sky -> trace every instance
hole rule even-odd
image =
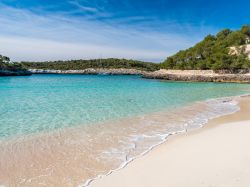
[[[225,28],[236,29],[240,28],[243,24],[250,24],[249,8],[250,4],[250,0],[141,0],[0,0],[0,54],[10,57],[12,61],[42,61],[99,58],[123,58],[157,62],[161,62],[168,56],[172,55],[180,50],[188,48],[204,38],[208,34],[214,34],[220,30]]]

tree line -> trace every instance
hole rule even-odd
[[[0,55],[0,70],[7,69],[7,70],[30,69],[42,69],[65,70],[80,70],[90,68],[118,68],[135,69],[149,71],[159,70],[161,68],[167,69],[196,70],[205,70],[209,69],[218,70],[224,69],[227,70],[250,69],[250,61],[245,51],[246,45],[250,43],[250,28],[248,25],[244,25],[241,29],[234,31],[227,29],[222,30],[215,35],[208,35],[203,40],[187,50],[182,50],[174,55],[167,58],[164,62],[160,63],[145,62],[136,60],[121,59],[113,58],[102,59],[80,60],[53,61],[39,62],[32,62],[10,63],[10,59],[8,57]]]
[[[1,55],[0,56],[0,70],[6,70],[13,71],[26,70],[23,64],[22,63],[12,62],[11,64],[10,59],[11,58]]]
[[[225,69],[235,70],[238,69],[250,69],[250,61],[245,51],[246,44],[250,44],[250,29],[248,25],[244,25],[240,30],[233,31],[229,29],[225,29],[221,31],[215,35],[209,35],[204,38],[204,40],[198,43],[194,46],[186,50],[182,50],[174,55],[169,57],[161,64],[161,68],[170,69],[188,69],[186,70],[195,69],[201,70],[212,69],[216,70]],[[231,48],[234,47],[234,50]]]
[[[23,66],[29,69],[43,69],[64,70],[80,70],[90,68],[118,68],[135,69],[149,71],[154,71],[159,69],[160,68],[159,64],[149,62],[145,62],[134,60],[121,59],[113,58],[110,58],[106,59],[101,59],[81,60],[77,60],[61,61],[57,61],[37,62],[22,62]]]

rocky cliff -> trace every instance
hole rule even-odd
[[[172,81],[180,81],[201,82],[229,82],[246,83],[250,83],[250,73],[246,72],[240,73],[215,72],[211,70],[182,70],[184,71],[178,70],[161,70],[153,72],[143,74],[144,79],[145,78],[152,79],[160,79]]]
[[[50,70],[36,69],[32,69],[28,70],[30,71],[34,74],[90,74],[95,75],[100,74],[117,75],[141,75],[145,73],[144,71],[133,69],[96,69],[88,68],[90,69],[78,70]]]
[[[27,70],[14,70],[16,71],[8,70],[0,70],[0,76],[28,76],[33,74],[31,72]]]
[[[172,81],[179,81],[202,82],[231,82],[246,83],[250,83],[250,75],[249,71],[244,70],[244,71],[231,72],[227,70],[227,71],[200,70],[166,70],[162,69],[158,71],[150,72],[143,71],[134,69],[95,69],[73,70],[52,70],[32,69],[29,70],[34,74],[75,74],[96,75],[100,74],[115,75],[142,75],[143,78],[154,79],[160,79]]]

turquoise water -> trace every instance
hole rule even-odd
[[[203,126],[209,119],[235,112],[239,109],[235,98],[213,99],[229,96],[242,95],[250,92],[250,85],[246,84],[191,83],[179,82],[167,82],[156,80],[143,79],[139,76],[79,75],[35,75],[28,77],[0,77],[0,182],[0,186],[68,186],[86,186],[91,180],[100,175],[107,174],[114,170],[121,168],[137,157],[144,154],[156,146],[166,141],[169,136]]]
[[[250,92],[250,85],[246,84],[230,84],[208,83],[185,83],[167,82],[143,79],[138,76],[115,76],[101,75],[95,76],[89,75],[35,75],[28,77],[0,77],[0,138],[25,135],[43,131],[49,131],[65,127],[80,126],[91,124],[102,121],[116,119],[164,110],[169,110],[183,106],[194,102],[213,98],[244,94]]]

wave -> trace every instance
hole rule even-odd
[[[21,186],[36,186],[39,184],[45,184],[53,186],[74,186],[85,187],[89,185],[92,181],[104,176],[109,175],[113,172],[123,168],[135,159],[144,155],[157,146],[167,141],[170,136],[183,133],[203,127],[209,120],[221,116],[231,114],[240,110],[237,100],[240,96],[215,99],[211,99],[204,102],[197,102],[181,108],[148,114],[90,125],[82,127],[67,128],[61,129],[55,132],[45,133],[19,138],[15,140],[5,141],[0,142],[0,181],[6,186],[13,184],[18,184]],[[245,95],[240,97],[249,96]]]
[[[177,114],[178,113],[190,111],[193,114],[191,118],[192,119],[182,120],[182,124],[175,126],[161,133],[157,133],[153,135],[146,135],[144,134],[133,136],[130,140],[127,146],[130,148],[130,153],[132,149],[133,150],[139,149],[137,142],[143,139],[144,143],[144,150],[140,154],[132,156],[128,152],[128,154],[120,150],[120,152],[123,156],[124,160],[121,162],[120,166],[107,172],[106,174],[98,175],[95,178],[89,179],[83,184],[79,185],[79,187],[85,187],[95,180],[108,175],[125,167],[132,161],[146,154],[156,147],[166,142],[170,136],[178,134],[186,133],[190,130],[192,130],[200,128],[207,124],[209,120],[223,116],[232,114],[240,110],[237,100],[241,97],[249,97],[249,94],[239,96],[219,98],[206,100],[205,102],[198,102],[195,104],[184,108],[178,111],[173,111]],[[152,140],[154,139],[156,143],[150,144],[145,143],[146,138],[147,140],[151,139]],[[197,108],[204,107],[204,104],[207,108],[201,111],[197,110]],[[105,153],[109,153],[110,159],[115,155],[112,155],[112,151],[108,151]],[[164,115],[164,113],[158,113],[159,116]],[[171,112],[167,114],[171,116]],[[146,141],[148,142],[152,142],[152,141]]]

